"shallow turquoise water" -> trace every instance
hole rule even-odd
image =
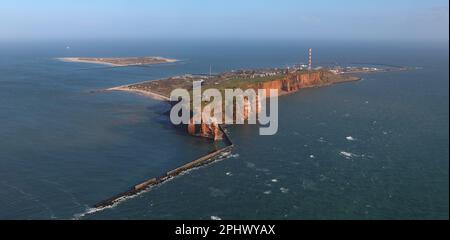
[[[420,219],[448,218],[448,115],[448,48],[438,46],[430,50],[415,45],[341,44],[314,43],[316,59],[323,63],[379,63],[418,67],[415,71],[363,75],[364,81],[304,91],[280,99],[280,132],[275,136],[259,137],[257,126],[229,126],[232,137],[237,146],[229,158],[176,179],[110,209],[87,215],[83,219],[210,219],[212,215],[225,219]],[[215,72],[241,68],[284,66],[301,60],[310,43],[236,43],[118,42],[96,43],[70,43],[70,50],[65,47],[69,43],[4,45],[0,47],[0,193],[0,218],[15,219],[70,219],[87,212],[90,206],[124,190],[149,177],[156,176],[214,149],[214,144],[207,140],[190,137],[171,126],[165,114],[169,107],[160,102],[126,93],[92,93],[93,90],[177,74],[207,72],[211,63]],[[136,55],[158,55],[185,60],[180,63],[148,67],[108,68],[96,65],[58,62],[54,57],[75,56],[131,56]],[[347,158],[342,152],[353,154]]]

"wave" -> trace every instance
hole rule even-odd
[[[353,153],[342,151],[338,154],[348,159],[351,159],[355,157],[357,157],[359,156]]]
[[[345,138],[347,139],[345,140],[352,141],[357,141],[357,139],[351,136],[349,136]]]
[[[284,194],[287,194],[289,191],[289,189],[287,188],[282,187],[281,189],[280,187],[280,191]]]

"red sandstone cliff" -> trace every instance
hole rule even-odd
[[[315,87],[327,85],[332,84],[336,81],[332,79],[338,79],[338,76],[327,72],[320,71],[316,72],[300,73],[295,73],[289,74],[283,78],[267,82],[258,83],[250,87],[257,89],[265,89],[268,96],[270,89],[275,89],[279,90],[279,95],[296,92],[304,88]]]
[[[199,125],[193,123],[193,120],[191,120],[191,123],[187,126],[188,132],[191,135],[196,136],[213,139],[213,140],[218,141],[223,139],[224,134],[220,128],[218,123],[216,122],[218,121],[212,121],[212,123],[207,123],[203,122]]]

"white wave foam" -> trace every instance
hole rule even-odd
[[[348,136],[347,138],[346,136],[346,140],[351,141],[356,141],[357,139],[351,136]]]
[[[112,206],[103,208],[91,208],[87,207],[85,211],[85,212],[77,214],[74,215],[73,220],[80,220],[85,217],[89,215],[94,214],[98,212],[100,212],[104,210],[113,208],[115,205]]]
[[[220,217],[216,216],[211,216],[211,220],[218,221],[222,220]]]
[[[221,153],[220,157],[226,157],[230,155],[232,153],[230,152],[224,152],[222,153]]]
[[[284,194],[287,194],[289,191],[289,189],[287,188],[282,187],[281,189],[280,187],[280,191]]]
[[[131,196],[126,196],[119,198],[110,206],[103,207],[99,208],[91,208],[87,207],[85,212],[77,214],[74,215],[74,219],[72,220],[80,220],[85,217],[108,209],[112,209],[118,206],[119,205],[123,202],[137,197],[152,190],[153,187],[148,188],[148,189]],[[170,181],[170,178],[169,180],[166,181]]]
[[[342,151],[338,154],[346,158],[347,159],[351,159],[355,157],[358,157],[358,155],[353,153]]]
[[[227,157],[230,158],[238,158],[241,156],[238,154],[231,154]]]

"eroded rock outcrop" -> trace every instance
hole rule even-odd
[[[195,124],[193,120],[194,119],[191,119],[191,123],[187,125],[188,132],[190,135],[202,137],[212,139],[216,141],[222,140],[224,134],[221,129],[219,125],[217,120],[213,118],[211,118],[208,122],[204,122],[203,120],[201,124]]]

